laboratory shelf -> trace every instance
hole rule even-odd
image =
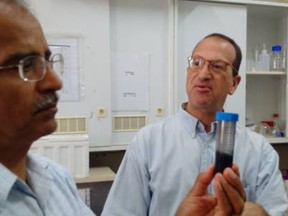
[[[286,137],[267,137],[268,141],[272,144],[288,144],[288,138]]]
[[[278,71],[250,71],[246,72],[246,75],[261,75],[276,76],[276,75],[283,76],[281,75],[285,76],[286,74],[286,72]]]

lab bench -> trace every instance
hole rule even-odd
[[[96,215],[101,215],[102,210],[103,208],[110,189],[112,184],[115,177],[115,173],[108,167],[94,167],[89,169],[89,174],[87,177],[83,178],[74,178],[75,181],[79,192],[82,199],[91,209]]]

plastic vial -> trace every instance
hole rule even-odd
[[[231,167],[232,165],[233,160],[234,144],[236,128],[236,123],[238,120],[238,114],[234,113],[221,112],[217,112],[216,115],[217,124],[216,135],[216,150],[215,169],[215,173],[219,172],[223,173],[224,169],[227,167]]]
[[[263,48],[261,54],[259,56],[260,66],[260,70],[263,71],[270,71],[270,56],[267,52],[265,43],[263,43]]]
[[[282,58],[281,51],[282,47],[279,45],[274,45],[276,46],[272,46],[272,50],[271,63],[271,71],[282,71]]]
[[[278,113],[274,113],[273,116],[273,121],[274,123],[272,131],[272,135],[275,137],[282,137],[282,135],[279,125],[279,115]]]

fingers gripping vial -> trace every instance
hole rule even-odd
[[[238,120],[238,114],[234,113],[221,112],[217,112],[216,115],[217,124],[216,135],[216,150],[215,169],[215,173],[219,172],[223,173],[223,172],[226,167],[230,167],[232,166],[233,158],[234,144],[236,128],[236,123]]]

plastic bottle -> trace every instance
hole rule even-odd
[[[282,137],[282,133],[279,126],[279,115],[278,113],[274,113],[273,116],[273,121],[274,123],[272,131],[272,135],[275,137]]]
[[[274,45],[276,46],[272,46],[272,50],[271,63],[271,71],[282,71],[282,56],[281,51],[282,47],[279,45]]]
[[[233,160],[234,144],[236,128],[236,123],[238,120],[238,114],[234,113],[221,112],[217,112],[216,115],[217,124],[216,135],[216,150],[215,169],[215,173],[219,172],[223,173],[224,169],[227,167],[231,167],[232,165]]]
[[[263,48],[261,54],[259,56],[260,66],[260,70],[263,71],[270,71],[270,56],[267,52],[265,43],[263,43]]]

